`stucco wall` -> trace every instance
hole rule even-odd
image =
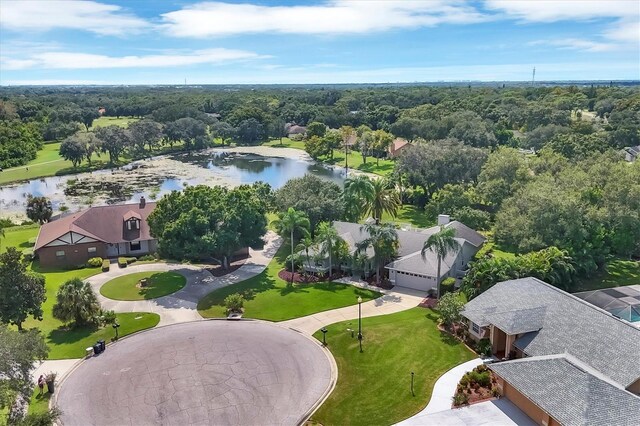
[[[501,390],[501,394],[508,399],[535,422],[540,425],[551,426],[558,426],[561,424],[551,417],[516,389],[500,377],[496,375],[498,379],[498,386]]]

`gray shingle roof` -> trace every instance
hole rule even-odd
[[[421,252],[421,247],[420,250],[398,259],[385,266],[386,268],[399,270],[412,273],[421,274],[433,277],[437,276],[437,256],[433,250],[426,251],[423,259]],[[441,262],[441,276],[449,272],[457,257],[460,250],[457,250],[449,253]],[[465,240],[456,238],[461,247],[465,242]]]
[[[498,327],[506,333],[512,335],[532,332],[540,330],[543,325],[546,312],[546,307],[534,307],[536,308],[525,309],[517,311],[513,311],[498,313],[491,317],[491,323]]]
[[[628,386],[640,378],[640,329],[618,319],[604,311],[572,295],[534,278],[529,277],[499,283],[466,304],[463,315],[479,325],[487,325],[495,320],[505,322],[506,313],[545,307],[541,330],[521,335],[514,344],[529,356],[537,356],[557,354],[569,352],[590,366],[624,387]]]
[[[578,359],[568,354],[526,358],[517,360],[488,364],[489,368],[518,390],[539,407],[564,425],[596,426],[605,425],[635,425],[639,424],[640,408],[640,398],[612,383]]]
[[[483,244],[486,240],[486,238],[471,228],[458,221],[453,221],[448,224],[444,226],[449,227],[456,229],[456,237],[466,240],[474,246],[478,247]]]

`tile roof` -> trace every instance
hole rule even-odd
[[[108,243],[117,243],[131,241],[152,239],[146,219],[156,205],[152,202],[147,202],[142,209],[139,204],[126,204],[91,207],[85,210],[64,216],[56,220],[44,224],[40,229],[34,250],[41,248],[69,232],[75,232]],[[141,218],[140,229],[134,232],[127,231],[124,226],[123,221],[132,217]]]
[[[462,314],[482,327],[496,322],[508,323],[511,314],[514,322],[518,318],[526,320],[522,328],[538,327],[541,320],[541,328],[537,331],[525,333],[515,341],[514,345],[522,350],[527,356],[540,356],[569,352],[606,376],[625,387],[640,379],[640,329],[639,329],[576,297],[535,278],[531,277],[500,282],[466,304]],[[524,310],[537,311],[536,315],[525,315]],[[515,323],[512,331],[521,331]]]
[[[488,364],[489,368],[547,413],[564,425],[598,426],[603,425],[638,425],[640,413],[640,397],[625,390],[570,354],[558,354],[558,355],[524,358],[516,360]]]

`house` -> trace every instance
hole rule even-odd
[[[431,250],[427,251],[423,258],[421,251],[429,236],[439,231],[441,226],[454,228],[456,233],[455,239],[460,244],[460,249],[443,259],[441,266],[441,278],[450,276],[455,277],[461,277],[470,261],[485,241],[485,237],[458,221],[451,221],[447,215],[439,215],[439,225],[427,229],[407,230],[397,230],[399,245],[397,259],[385,266],[389,274],[389,279],[393,285],[425,291],[435,290],[436,286],[437,266],[437,255]],[[335,221],[333,225],[342,239],[346,242],[351,256],[357,253],[359,245],[370,236],[361,224]],[[355,275],[369,276],[375,273],[374,253],[372,248],[368,248],[360,262],[350,261],[339,265],[334,259],[334,264],[345,272]],[[315,260],[308,262],[303,262],[303,268],[308,272],[317,272],[326,273],[328,269],[328,257],[319,255],[317,250],[310,250],[309,257]],[[301,251],[299,255],[305,258],[307,253]]]
[[[497,378],[497,390],[539,424],[544,425],[625,425],[638,424],[640,413],[640,329],[583,300],[535,278],[528,277],[499,283],[466,304],[462,314],[468,323],[470,336],[475,339],[489,338],[494,356],[508,361],[496,362],[488,365]]]
[[[286,131],[289,138],[293,136],[299,135],[303,136],[306,135],[307,129],[305,126],[300,126],[294,123],[287,123],[285,126]]]
[[[406,139],[400,138],[395,138],[392,142],[388,148],[388,156],[391,158],[397,158],[403,150],[411,145]]]
[[[640,156],[640,145],[636,146],[626,147],[622,150],[626,161],[631,162],[636,161]]]
[[[151,236],[147,222],[148,217],[155,207],[155,203],[148,203],[142,196],[138,204],[113,205],[93,207],[71,214],[63,216],[43,225],[40,229],[34,249],[35,253],[38,257],[42,266],[80,265],[85,263],[89,258],[96,257],[107,258],[121,256],[137,256],[155,252],[157,247],[157,240]]]

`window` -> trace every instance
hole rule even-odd
[[[88,247],[88,250],[87,248],[88,253],[96,253],[97,250],[96,247]]]
[[[138,231],[140,228],[140,221],[136,220],[135,223],[135,227]]]
[[[130,250],[135,251],[136,251],[141,249],[141,245],[139,241],[135,241],[137,242],[130,242]]]
[[[56,251],[56,257],[64,257],[65,255],[65,251],[63,250],[59,250],[61,251]]]
[[[480,326],[477,324],[473,322],[472,323],[472,330],[475,334],[479,335],[480,333]]]
[[[132,221],[127,221],[127,229],[130,230],[132,229],[131,222]]]

